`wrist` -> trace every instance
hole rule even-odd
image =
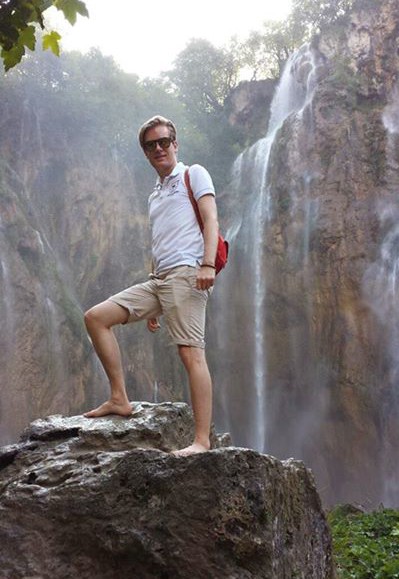
[[[205,262],[200,265],[201,268],[206,267],[207,267],[211,268],[215,270],[216,268],[214,264]]]

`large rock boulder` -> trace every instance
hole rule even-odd
[[[34,422],[25,432],[19,444],[2,448],[0,452],[0,564],[2,579],[36,577],[42,579],[73,578],[113,578],[123,576],[142,579],[149,578],[293,578],[320,579],[332,577],[331,546],[329,532],[312,476],[302,463],[293,460],[283,461],[246,449],[220,446],[206,453],[187,457],[177,457],[167,451],[190,442],[192,434],[192,416],[187,404],[141,404],[131,418],[108,417],[99,419],[54,416]],[[221,445],[220,438],[213,436],[214,446]]]

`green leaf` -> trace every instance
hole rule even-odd
[[[399,525],[395,526],[391,532],[391,536],[399,536]]]
[[[51,32],[44,35],[43,34],[42,44],[43,50],[45,50],[49,49],[57,56],[59,56],[60,52],[60,47],[59,42],[61,38],[60,34],[55,31],[51,31]]]
[[[24,46],[18,44],[11,49],[7,51],[3,49],[1,52],[1,56],[3,60],[4,66],[6,72],[20,62],[25,52]]]
[[[56,0],[54,3],[57,9],[62,11],[66,19],[73,25],[75,24],[77,18],[77,14],[84,16],[89,16],[88,11],[83,1],[79,0]]]
[[[19,30],[12,22],[8,21],[2,21],[0,24],[0,43],[1,47],[8,51],[16,44],[18,44],[19,34]]]
[[[36,41],[35,34],[35,27],[30,25],[20,32],[19,37],[19,44],[25,46],[31,50],[33,51],[35,48]]]
[[[385,509],[372,513],[351,512],[343,507],[338,507],[329,513],[329,521],[332,529],[333,539],[334,557],[342,579],[399,579],[399,512],[391,509]]]

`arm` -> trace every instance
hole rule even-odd
[[[159,322],[158,319],[159,318],[152,318],[147,320],[147,328],[150,332],[154,333],[155,332],[161,327]]]
[[[203,233],[204,239],[204,249],[203,264],[207,264],[214,265],[216,255],[218,240],[218,235],[219,229],[218,224],[216,203],[213,195],[209,194],[201,197],[198,201],[198,206],[204,227]],[[197,289],[207,290],[214,284],[215,276],[215,269],[212,267],[201,267],[198,272],[197,277]]]

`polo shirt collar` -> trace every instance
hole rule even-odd
[[[171,173],[165,177],[164,182],[165,183],[170,179],[185,171],[186,167],[184,163],[180,161],[178,161]],[[161,183],[160,178],[158,175],[156,183],[157,185]]]

